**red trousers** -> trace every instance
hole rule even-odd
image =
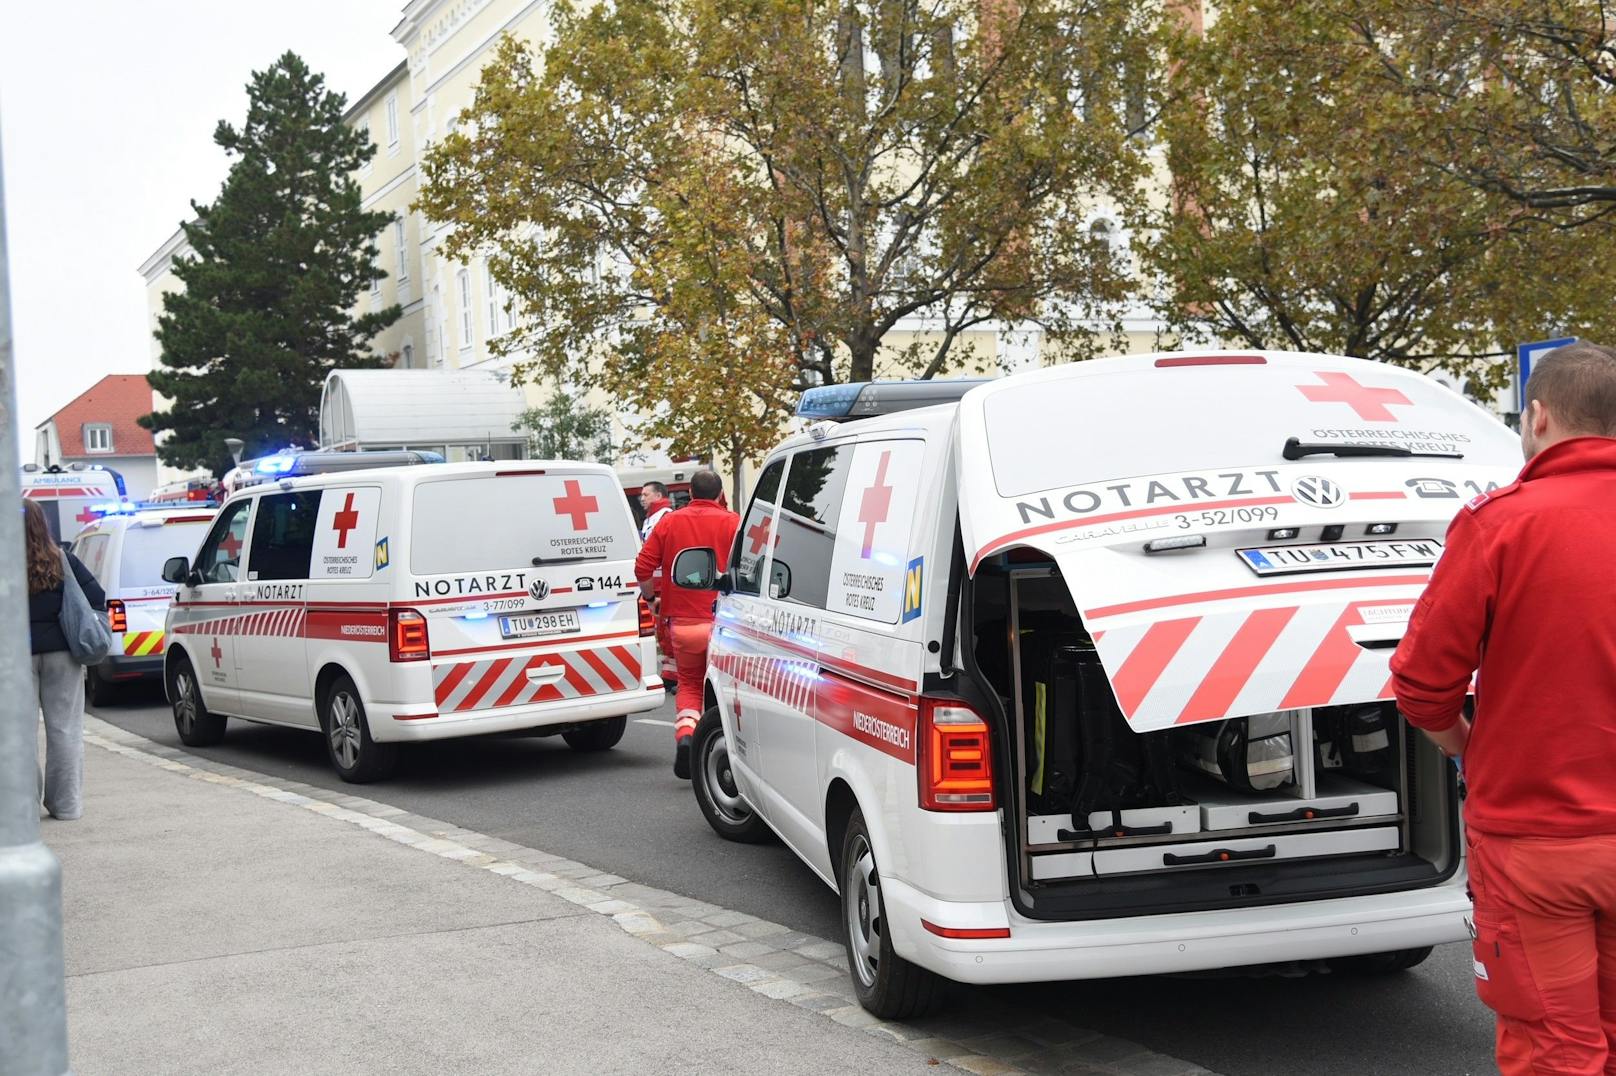
[[[1574,839],[1496,837],[1470,831],[1468,868],[1475,906],[1473,943],[1477,990],[1482,1001],[1496,1013],[1496,1059],[1503,1076],[1541,1073],[1616,1076],[1616,835]]]
[[[705,674],[709,644],[713,625],[712,621],[683,618],[670,618],[670,632],[678,675],[675,736],[676,742],[692,735],[704,709]]]

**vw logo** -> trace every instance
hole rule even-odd
[[[550,592],[550,586],[546,580],[542,579],[536,579],[528,586],[528,591],[535,600],[544,600]]]
[[[1344,504],[1347,498],[1345,491],[1338,485],[1329,479],[1318,476],[1305,476],[1296,480],[1291,487],[1292,498],[1305,505],[1321,508],[1333,508]]]

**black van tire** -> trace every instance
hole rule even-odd
[[[320,720],[329,759],[340,778],[349,783],[370,783],[390,776],[398,761],[398,744],[374,742],[370,734],[364,708],[355,684],[349,676],[341,675],[334,680],[321,701]]]
[[[168,692],[177,732],[182,743],[191,747],[213,746],[222,741],[226,730],[227,718],[210,712],[206,706],[198,679],[187,656],[181,652],[171,660],[168,667]]]
[[[581,752],[597,752],[612,749],[622,738],[626,730],[627,716],[621,716],[592,722],[579,728],[568,730],[562,733],[562,737],[571,749]]]
[[[771,832],[765,822],[745,803],[734,783],[719,710],[715,707],[706,711],[692,736],[691,751],[691,785],[701,813],[713,830],[726,840],[751,844],[762,843],[771,839]]]
[[[847,825],[840,854],[841,920],[850,975],[857,999],[864,1008],[881,1019],[907,1019],[921,1016],[933,1009],[943,996],[945,981],[935,973],[904,960],[894,952],[889,931],[884,928],[884,910],[874,852],[861,811],[855,808]]]
[[[87,666],[85,670],[86,684],[86,694],[89,704],[95,706],[104,706],[115,702],[122,694],[122,686],[105,678],[98,666]]]
[[[1333,971],[1344,974],[1359,975],[1378,975],[1399,973],[1412,969],[1426,960],[1432,954],[1433,946],[1351,956],[1332,959],[1328,963]]]

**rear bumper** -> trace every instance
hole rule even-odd
[[[383,742],[414,742],[569,725],[653,710],[663,703],[665,695],[660,680],[642,684],[639,690],[564,702],[547,702],[529,706],[440,714],[424,708],[378,703],[369,704],[367,718],[373,738]]]
[[[1411,891],[1282,905],[1083,922],[1039,922],[1017,917],[1005,903],[960,903],[934,900],[899,879],[883,878],[882,894],[896,950],[907,959],[955,981],[986,984],[1135,976],[1328,958],[1420,947],[1462,940],[1469,936],[1466,918],[1471,908],[1462,871],[1442,885]],[[1010,938],[971,940],[943,938],[924,929],[920,920],[955,928],[1010,928]]]
[[[95,666],[95,672],[103,681],[124,681],[143,678],[161,678],[164,670],[164,655],[160,653],[153,655],[134,657],[119,655],[109,656]]]

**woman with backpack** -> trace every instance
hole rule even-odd
[[[105,594],[91,572],[52,538],[42,508],[32,500],[24,500],[26,569],[29,597],[30,637],[35,692],[46,728],[46,763],[43,781],[43,804],[54,819],[65,820],[79,819],[82,811],[84,684],[83,664],[71,651],[62,618],[68,567],[77,586],[93,610],[105,611]]]

